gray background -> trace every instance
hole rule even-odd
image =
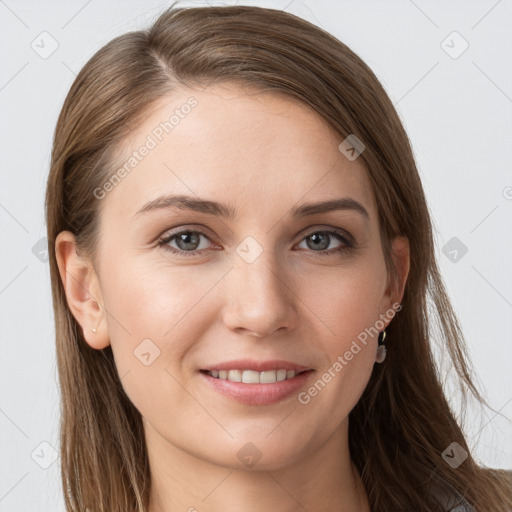
[[[465,428],[473,455],[483,465],[512,469],[512,222],[512,43],[511,38],[512,2],[507,0],[455,1],[276,1],[239,3],[285,9],[326,29],[352,48],[376,73],[397,107],[411,139],[433,217],[438,257],[448,290],[466,336],[478,383],[492,406],[499,414],[470,407]],[[57,453],[59,408],[49,272],[41,240],[45,235],[43,201],[53,131],[62,102],[77,72],[98,48],[120,33],[147,26],[169,2],[146,1],[0,1],[1,64],[0,68],[1,150],[0,220],[2,232],[0,287],[0,310],[2,329],[0,368],[0,511],[34,511],[63,510]],[[447,371],[447,386],[454,408],[458,411],[458,396]],[[436,349],[443,366],[443,350]],[[203,5],[202,1],[183,4]]]

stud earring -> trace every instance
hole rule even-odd
[[[376,357],[376,361],[377,363],[381,363],[385,360],[386,356],[386,348],[384,342],[384,341],[386,337],[386,332],[385,330],[381,332],[380,331],[378,338],[378,345]]]
[[[95,335],[97,331],[97,329],[93,328],[92,331]]]

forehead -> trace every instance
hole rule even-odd
[[[238,212],[253,216],[264,212],[275,215],[298,203],[307,203],[328,198],[350,196],[364,204],[371,216],[376,215],[374,198],[365,165],[361,158],[350,161],[337,149],[342,139],[319,114],[306,104],[281,93],[263,92],[231,85],[213,86],[205,90],[180,88],[155,103],[148,112],[145,120],[126,139],[116,156],[116,164],[111,172],[124,168],[123,176],[110,190],[102,206],[104,210],[129,219],[145,203],[163,194],[171,193],[193,195],[227,204]]]

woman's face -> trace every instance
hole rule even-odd
[[[90,292],[102,306],[78,315],[90,346],[99,349],[111,344],[123,388],[143,417],[148,444],[154,450],[178,450],[215,464],[235,468],[248,467],[255,462],[259,468],[278,468],[311,454],[347,422],[347,416],[360,397],[373,371],[377,344],[376,331],[364,331],[378,325],[380,331],[392,318],[393,304],[402,299],[389,284],[379,235],[376,205],[362,158],[349,159],[338,147],[342,141],[312,109],[272,92],[247,95],[239,88],[215,86],[205,91],[182,89],[158,103],[123,148],[112,174],[124,166],[109,183],[94,192],[101,208],[98,252]],[[233,382],[206,375],[204,371],[221,368],[254,371],[230,373],[232,379],[282,379],[288,365],[310,370],[298,376],[274,383]],[[404,281],[408,270],[408,251],[400,252],[396,259]],[[312,205],[342,199],[344,207],[326,209]],[[189,198],[180,204],[171,198],[178,195]]]

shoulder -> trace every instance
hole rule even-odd
[[[434,489],[433,494],[443,505],[445,512],[476,512],[476,509],[458,492],[452,487],[446,484],[442,487],[440,486]],[[498,478],[508,481],[512,484],[512,471],[508,470],[492,470],[492,474],[500,476]]]
[[[476,512],[475,508],[458,492],[452,488],[450,490],[444,489],[438,489],[432,493],[442,505],[445,512]]]
[[[458,492],[457,492],[453,487],[450,491],[444,490],[439,489],[433,493],[436,498],[440,501],[445,511],[446,512],[476,512],[473,506]]]
[[[438,474],[436,470],[424,466],[428,476],[425,481],[428,482],[421,486],[423,492],[433,498],[439,504],[440,508],[443,512],[477,512],[475,508],[471,502]],[[510,489],[512,492],[512,470],[484,468],[480,468],[485,472],[494,478],[506,484],[510,483]]]
[[[444,512],[476,512],[476,511],[466,498],[451,485],[434,472],[431,474],[432,478],[430,487],[428,491],[431,496],[438,502]]]
[[[476,512],[476,511],[473,506],[470,505],[468,501],[463,498],[458,504],[453,507],[446,509],[446,512]]]

